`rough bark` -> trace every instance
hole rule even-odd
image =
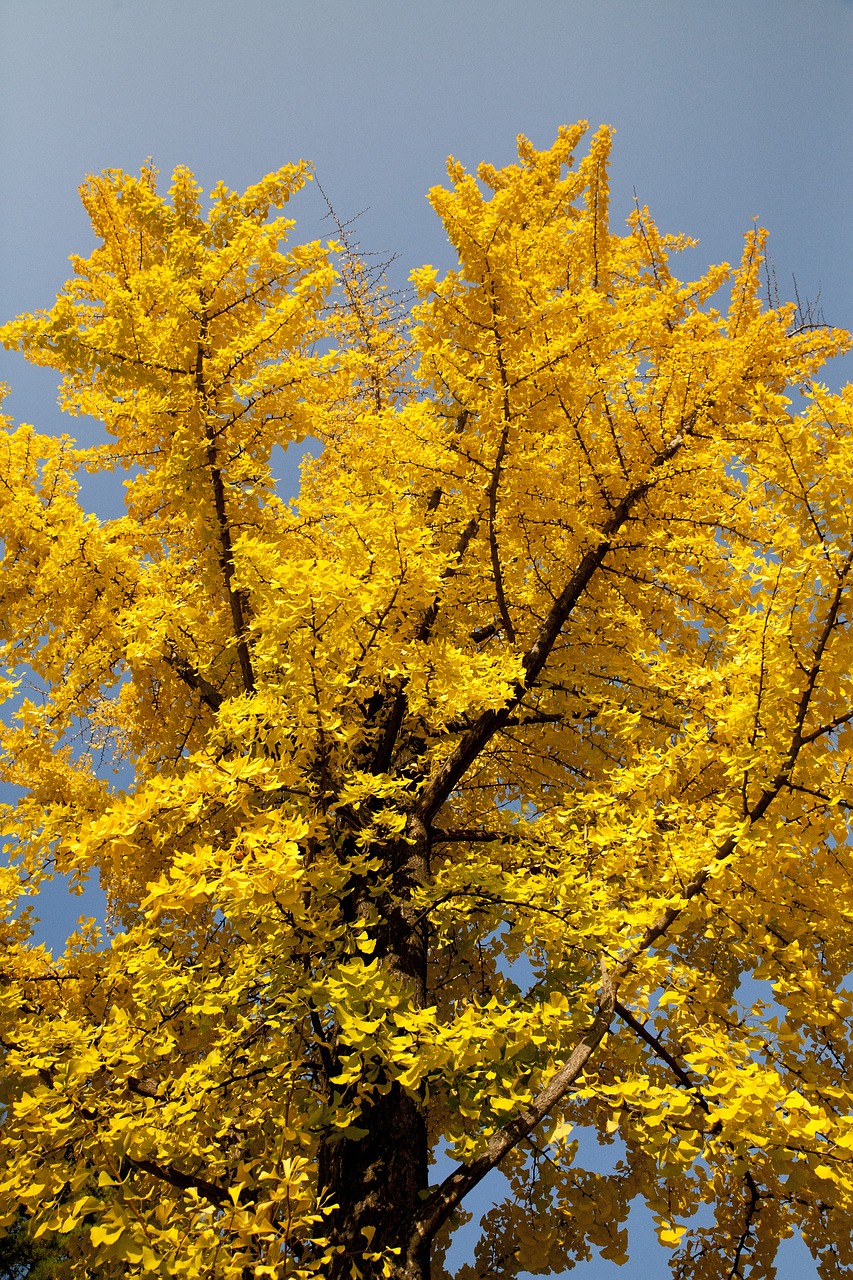
[[[430,1280],[430,1238],[413,1251],[409,1247],[428,1186],[429,1148],[426,1115],[421,1102],[392,1081],[385,1081],[362,1113],[357,1125],[368,1132],[358,1140],[330,1134],[321,1145],[319,1155],[319,1187],[321,1195],[336,1206],[328,1218],[327,1236],[338,1251],[327,1272],[329,1280],[350,1280],[353,1257],[366,1280],[373,1280],[374,1271],[363,1255],[369,1244],[363,1229],[373,1229],[368,1252],[381,1252],[388,1248],[399,1249],[400,1268],[394,1280]],[[411,888],[426,875],[427,833],[422,824],[413,819],[405,839],[389,851],[388,859],[393,869],[393,893],[386,906],[377,939],[377,954],[389,970],[397,974],[409,989],[414,1004],[423,1006],[426,993],[427,936],[425,923],[408,904]],[[383,1275],[381,1262],[376,1264],[375,1277]]]
[[[371,1251],[393,1246],[401,1250],[400,1280],[430,1280],[429,1240],[411,1258],[406,1255],[422,1193],[428,1183],[428,1146],[426,1122],[422,1107],[394,1083],[386,1094],[378,1097],[364,1114],[360,1125],[369,1131],[361,1140],[328,1140],[321,1148],[319,1174],[320,1188],[338,1206],[329,1217],[328,1236],[339,1251],[328,1271],[328,1280],[350,1280],[352,1257],[356,1257],[365,1280],[372,1280],[373,1270],[361,1257],[368,1243],[363,1228],[374,1228]],[[375,1276],[382,1275],[381,1265],[377,1265]]]

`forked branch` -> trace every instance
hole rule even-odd
[[[654,471],[672,459],[683,445],[684,437],[679,432],[653,460],[651,474],[626,494],[602,529],[598,545],[587,552],[550,610],[536,638],[523,659],[524,678],[517,683],[503,708],[484,711],[426,785],[420,797],[419,814],[428,825],[451,793],[497,731],[503,728],[522,699],[536,683],[564,626],[611,549],[612,540],[626,522],[633,508],[654,484]]]

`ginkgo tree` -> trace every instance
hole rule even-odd
[[[280,169],[241,195],[218,185],[205,212],[193,175],[179,168],[164,198],[152,167],[91,177],[81,191],[98,240],[50,310],[20,317],[0,330],[5,344],[60,372],[63,409],[102,421],[110,443],[88,449],[8,423],[0,448],[4,694],[2,778],[20,797],[4,811],[0,1225],[67,1241],[67,1275],[436,1280],[470,1192],[497,1166],[509,1182],[460,1278],[563,1272],[593,1255],[624,1261],[631,1201],[645,1200],[681,1280],[770,1276],[778,1243],[798,1229],[827,1280],[853,1268],[853,994],[853,863],[846,826],[853,801],[853,391],[831,394],[815,376],[851,340],[763,297],[763,231],[748,232],[741,262],[682,284],[670,264],[690,240],[661,233],[644,207],[614,231],[608,213],[609,130],[600,129],[575,167],[583,123],[540,152],[520,137],[518,164],[469,173],[451,160],[448,186],[430,192],[458,265],[413,272],[417,301],[407,315],[340,242],[289,245],[293,223],[276,214],[312,173],[305,164]],[[107,931],[83,920],[60,957],[31,942],[22,900],[53,874],[101,878],[111,905]],[[125,516],[99,521],[78,502],[78,474],[128,468]],[[293,502],[275,489],[275,451],[310,435],[322,443]],[[589,1128],[616,1152],[610,1174],[584,1168]]]

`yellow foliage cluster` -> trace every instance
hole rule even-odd
[[[312,174],[290,165],[240,195],[218,186],[205,213],[192,175],[180,168],[165,199],[150,165],[136,178],[110,169],[81,188],[99,242],[50,309],[0,329],[4,343],[61,372],[63,408],[100,419],[111,442],[88,450],[8,423],[0,443],[2,778],[20,797],[3,809],[0,1223],[66,1239],[65,1275],[427,1279],[470,1190],[499,1163],[511,1192],[485,1219],[473,1275],[561,1271],[592,1255],[623,1261],[631,1200],[647,1201],[678,1278],[767,1276],[779,1242],[798,1228],[830,1280],[853,1266],[852,865],[847,824],[853,803],[853,391],[831,395],[814,376],[850,339],[762,301],[763,231],[748,233],[741,262],[683,284],[670,266],[687,238],[660,234],[644,208],[617,234],[608,213],[609,130],[601,129],[574,168],[583,123],[540,152],[519,138],[519,164],[468,173],[455,161],[431,200],[458,258],[454,270],[413,272],[418,301],[408,318],[341,243],[287,245],[294,223],[274,214]],[[104,883],[112,912],[107,935],[83,921],[61,957],[31,943],[20,899],[54,871]],[[124,517],[99,521],[79,505],[77,475],[131,468]],[[323,443],[292,503],[275,489],[274,450],[311,435]],[[584,1169],[584,1128],[621,1145],[613,1173]],[[444,1148],[456,1169],[430,1189],[428,1157]]]

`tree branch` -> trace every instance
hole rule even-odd
[[[511,418],[509,394],[509,384],[498,327],[498,307],[493,289],[489,300],[492,317],[492,330],[495,341],[495,353],[500,375],[503,397],[503,427],[488,489],[489,542],[491,562],[498,609],[507,638],[512,645],[517,640],[505,596],[496,529],[497,515],[497,495],[508,441]]]
[[[421,793],[418,809],[427,823],[431,820],[494,734],[503,727],[524,696],[535,684],[563,627],[611,548],[611,540],[625,522],[634,506],[651,488],[654,480],[651,474],[626,494],[602,529],[598,546],[588,551],[550,610],[535,640],[522,661],[525,677],[516,684],[503,708],[486,710],[463,737],[449,757],[445,759]],[[682,446],[684,438],[679,432],[655,458],[651,464],[652,472],[671,460]]]
[[[405,685],[401,683],[397,688],[381,739],[372,764],[372,772],[376,774],[384,772],[390,767],[394,749],[405,715],[407,704]],[[442,580],[446,581],[455,576],[458,566],[479,526],[479,519],[474,515],[469,521],[459,538],[454,562],[450,564]],[[436,596],[424,615],[415,638],[417,642],[424,643],[429,639],[439,611],[439,602]]]
[[[749,1244],[752,1233],[752,1225],[759,1209],[761,1197],[756,1182],[748,1170],[744,1179],[747,1191],[747,1202],[745,1207],[744,1226],[737,1243],[731,1268],[728,1274],[727,1280],[742,1280],[741,1259]]]
[[[489,538],[490,556],[498,610],[508,641],[514,644],[516,640],[515,630],[510,616],[504,589],[496,529],[497,513],[497,494],[508,441],[509,423],[508,417],[505,421],[488,490]]]
[[[614,999],[614,1010],[632,1031],[650,1047],[653,1051],[672,1071],[681,1084],[694,1095],[702,1108],[707,1114],[710,1110],[709,1105],[696,1084],[687,1071],[667,1049],[657,1037],[623,1005]]]
[[[511,838],[510,833],[494,833],[476,829],[442,829],[434,828],[429,832],[432,843],[487,842],[503,841]]]
[[[164,1166],[150,1159],[137,1159],[127,1156],[128,1164],[180,1190],[195,1189],[211,1203],[218,1206],[229,1201],[228,1193],[215,1184],[203,1178],[187,1174],[170,1166]]]
[[[442,487],[438,484],[431,494],[427,504],[427,513],[431,513],[437,509],[440,504],[443,493]],[[461,434],[464,430],[470,415],[468,408],[463,408],[455,422],[453,433],[454,436]]]
[[[609,976],[604,973],[600,1001],[593,1021],[565,1064],[531,1102],[530,1107],[511,1120],[491,1137],[484,1152],[473,1160],[458,1166],[427,1199],[408,1243],[409,1258],[417,1256],[426,1242],[431,1239],[468,1193],[521,1141],[531,1134],[568,1092],[607,1033],[613,1016],[616,990]]]
[[[204,703],[214,712],[218,711],[224,699],[222,694],[184,658],[172,646],[164,656],[166,663],[190,688],[199,693]]]
[[[783,788],[790,785],[789,781],[802,748],[816,739],[820,734],[804,734],[803,729],[819,674],[824,655],[841,606],[845,576],[853,564],[853,552],[842,575],[842,581],[834,594],[813,655],[811,666],[806,674],[806,682],[799,696],[789,745],[776,776],[769,785],[764,786],[756,802],[744,815],[751,827],[762,819]],[[658,941],[681,914],[685,905],[700,893],[711,876],[714,866],[730,858],[739,845],[740,835],[731,835],[719,846],[710,862],[700,869],[683,888],[679,896],[679,904],[666,908],[646,930],[641,939],[614,970],[620,980],[627,974],[636,959]],[[821,732],[829,731],[824,727]]]
[[[201,400],[201,407],[204,415],[207,459],[213,489],[214,503],[220,543],[220,563],[231,613],[238,658],[244,690],[248,693],[254,692],[255,684],[250,654],[246,640],[245,613],[241,594],[233,586],[234,568],[233,547],[226,509],[224,483],[218,460],[216,439],[207,414],[208,394],[204,374],[204,358],[208,319],[206,313],[202,319],[200,336],[196,351],[195,380],[196,390]]]

